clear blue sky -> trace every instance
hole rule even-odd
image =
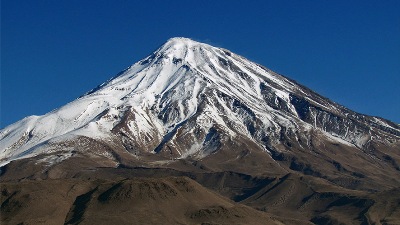
[[[39,0],[1,0],[1,128],[30,115],[42,115],[73,100],[135,62],[146,56],[171,37],[182,36],[229,49],[288,77],[351,109],[365,114],[380,116],[400,124],[400,0],[375,1],[321,0],[230,1],[226,0],[179,1],[75,0],[61,1]]]

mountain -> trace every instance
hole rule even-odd
[[[354,198],[363,199],[369,193],[397,190],[400,184],[400,125],[381,118],[359,114],[336,103],[289,79],[228,50],[184,38],[172,38],[150,55],[129,67],[111,79],[64,106],[42,116],[31,116],[0,130],[0,162],[3,167],[0,179],[4,182],[29,179],[61,179],[82,178],[111,179],[113,171],[133,171],[142,177],[144,167],[153,173],[144,173],[154,178],[158,173],[176,176],[186,176],[234,200],[264,211],[278,213],[264,204],[274,197],[265,194],[294,178],[293,185],[282,189],[282,205],[286,204],[286,199],[306,180],[314,183],[306,188],[314,196],[324,195],[316,187],[332,186],[335,194],[331,203],[343,197],[343,193],[350,193]],[[219,182],[230,177],[234,180],[233,184],[222,186],[207,183],[200,175],[205,173]],[[306,218],[296,214],[292,217],[312,221],[334,221],[331,215],[325,217],[315,213]],[[248,179],[253,179],[246,188],[235,184],[242,183]],[[297,197],[308,200],[298,192]],[[353,190],[366,191],[361,194]]]

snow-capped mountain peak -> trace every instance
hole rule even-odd
[[[227,50],[215,47],[186,38],[171,38],[152,54],[129,67],[114,78],[106,82],[74,101],[43,116],[26,118],[0,131],[0,162],[4,164],[16,159],[59,151],[86,151],[92,148],[90,142],[97,142],[110,148],[120,148],[137,157],[146,152],[169,154],[168,158],[205,157],[235,141],[235,137],[242,142],[252,142],[265,152],[273,155],[287,148],[281,143],[295,140],[300,141],[300,148],[309,145],[311,135],[316,132],[321,134],[324,138],[344,144],[361,148],[375,135],[382,133],[396,139],[400,134],[399,126],[390,122],[357,114],[339,105],[284,77]],[[110,150],[102,150],[91,154],[104,155],[115,161]],[[87,140],[88,144],[82,144],[81,139]],[[388,138],[381,138],[384,143]]]

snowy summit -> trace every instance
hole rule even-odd
[[[167,154],[168,159],[176,159],[189,157],[203,158],[236,141],[253,143],[268,154],[273,155],[283,150],[282,137],[295,140],[302,140],[300,146],[306,147],[315,133],[326,139],[346,145],[361,148],[371,139],[371,135],[383,133],[398,137],[400,133],[399,126],[382,119],[359,115],[266,68],[224,49],[215,47],[186,38],[171,38],[152,54],[129,67],[118,76],[106,82],[74,101],[45,115],[28,117],[7,127],[0,131],[0,163],[4,165],[13,160],[58,152],[67,152],[64,156],[72,156],[71,152],[86,151],[90,148],[88,143],[96,142],[114,148],[120,148],[139,158],[143,152]],[[118,162],[111,151],[104,148],[91,153]],[[355,122],[356,118],[361,118],[363,122]],[[372,128],[365,130],[365,123]]]

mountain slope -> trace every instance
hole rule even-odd
[[[172,38],[149,56],[131,66],[113,78],[72,102],[45,115],[28,117],[7,127],[0,131],[0,158],[2,166],[25,157],[50,166],[58,164],[69,158],[83,157],[94,160],[97,166],[115,167],[128,166],[159,166],[191,170],[193,166],[187,166],[187,162],[202,162],[202,169],[210,171],[225,171],[229,170],[250,174],[285,174],[292,171],[324,178],[339,185],[351,188],[384,189],[398,186],[400,154],[400,126],[384,119],[358,114],[323,97],[303,86],[227,50],[183,38]]]
[[[188,178],[167,177],[162,179],[140,178],[115,181],[81,181],[74,179],[62,181],[58,180],[36,181],[29,181],[17,183],[6,183],[2,185],[1,206],[1,216],[2,224],[18,224],[22,223],[37,224],[160,224],[282,224],[279,220],[271,218],[271,215],[256,210],[233,202],[205,188]],[[54,204],[58,207],[51,208],[46,204]],[[42,203],[38,205],[36,199],[41,199]]]

